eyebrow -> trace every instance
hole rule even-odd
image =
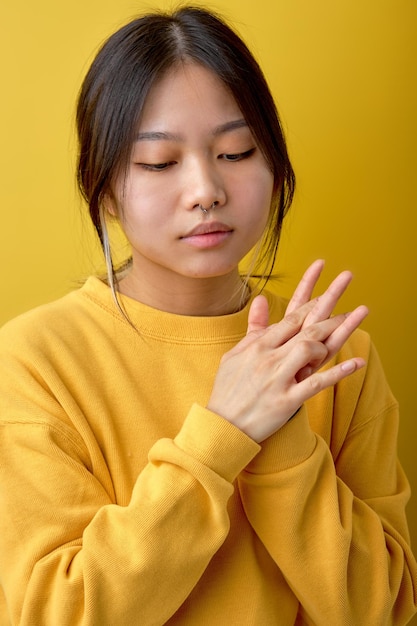
[[[242,118],[237,120],[231,121],[216,127],[213,129],[212,133],[215,137],[223,134],[229,132],[236,130],[236,129],[248,127],[246,120]]]
[[[181,142],[184,139],[179,135],[172,133],[160,131],[151,131],[147,132],[141,132],[137,134],[135,140],[138,141],[156,141],[160,140]],[[236,129],[248,127],[246,120],[244,118],[227,122],[216,127],[212,131],[212,135],[216,137],[223,134],[236,130]]]

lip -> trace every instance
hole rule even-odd
[[[230,233],[234,230],[227,225],[223,223],[212,221],[214,222],[201,223],[196,226],[183,236],[182,235],[181,239],[185,239],[191,237],[211,234],[214,233]]]
[[[185,235],[179,238],[193,247],[203,249],[208,249],[217,247],[227,240],[233,234],[233,229],[224,223],[214,222],[201,223],[196,226]]]

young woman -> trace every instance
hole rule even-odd
[[[111,37],[98,54],[84,82],[78,102],[79,183],[106,254],[109,280],[90,277],[81,289],[8,323],[0,333],[0,567],[2,624],[59,626],[208,625],[405,625],[415,610],[416,567],[410,550],[405,511],[410,489],[396,458],[397,408],[368,335],[356,329],[368,311],[362,305],[347,315],[332,315],[352,276],[342,272],[319,298],[311,298],[324,263],[317,261],[307,271],[288,304],[264,287],[272,267],[283,219],[292,201],[294,178],[274,104],[259,68],[241,40],[218,18],[202,9],[184,8],[171,15],[151,14],[130,23]],[[113,268],[106,223],[118,219],[131,245],[132,257],[119,272]],[[239,262],[254,248],[252,275],[239,275]],[[261,266],[265,281],[254,278]]]

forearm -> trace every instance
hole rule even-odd
[[[337,476],[333,460],[328,447],[317,435],[313,446],[305,409],[281,432],[281,440],[274,451],[279,456],[281,449],[281,467],[276,463],[274,472],[270,472],[269,460],[262,466],[262,452],[240,477],[240,486],[246,514],[252,526],[281,570],[300,602],[303,611],[314,624],[335,623],[342,625],[373,624],[405,624],[414,611],[413,580],[416,576],[415,565],[409,546],[404,514],[404,509],[408,496],[408,486],[402,474],[398,472],[396,488],[386,495],[362,500]],[[305,443],[304,458],[294,458],[294,465],[288,465],[294,440]]]
[[[210,560],[226,538],[229,527],[227,503],[233,489],[232,480],[258,451],[258,446],[223,420],[197,407],[175,440],[159,440],[150,451],[149,462],[138,478],[129,504],[125,507],[109,502],[103,491],[67,453],[63,465],[53,467],[49,460],[43,468],[39,466],[37,480],[48,481],[48,493],[53,495],[53,508],[49,508],[29,493],[28,484],[24,503],[27,513],[27,524],[20,520],[16,526],[10,510],[16,510],[16,492],[8,493],[9,514],[2,514],[3,538],[16,534],[13,539],[15,547],[20,540],[26,548],[18,551],[8,540],[2,541],[2,576],[14,623],[25,625],[37,623],[65,626],[92,625],[136,624],[140,614],[140,624],[163,624],[179,608],[199,579]],[[63,455],[62,446],[51,450],[51,442],[43,434],[37,443],[54,456]],[[197,450],[193,441],[202,427],[201,418],[206,418],[205,433]],[[241,452],[231,456],[229,446]]]

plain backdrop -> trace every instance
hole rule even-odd
[[[327,259],[322,286],[342,269],[352,269],[356,277],[341,306],[347,311],[361,302],[369,305],[371,314],[362,326],[372,334],[392,387],[401,404],[400,457],[415,492],[408,509],[414,549],[417,545],[417,476],[416,463],[417,407],[416,326],[417,124],[416,116],[417,2],[411,0],[218,0],[204,5],[219,11],[238,29],[262,65],[281,113],[298,182],[296,199],[285,226],[276,268],[282,277],[273,287],[288,297],[306,266],[317,257]],[[0,205],[1,209],[0,252],[1,292],[0,324],[34,306],[56,298],[79,285],[86,275],[103,268],[101,257],[74,182],[75,153],[74,107],[80,83],[99,45],[114,30],[138,14],[153,7],[172,8],[172,2],[158,0],[153,3],[129,0],[73,0],[65,4],[54,0],[3,0],[1,7],[0,67],[1,87],[0,110]]]

